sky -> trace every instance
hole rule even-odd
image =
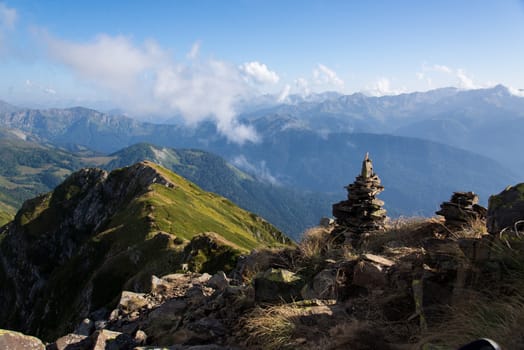
[[[276,101],[285,102],[289,94],[305,95],[325,91],[336,91],[347,94],[361,92],[378,96],[453,86],[464,90],[503,84],[516,91],[524,87],[524,0],[430,0],[420,1],[386,0],[355,1],[347,0],[227,0],[192,0],[118,1],[0,0],[0,99],[17,105],[47,107],[81,105],[101,109],[117,108],[136,116],[181,116],[190,123],[213,118],[221,130],[241,139],[254,137],[251,130],[236,122],[237,103],[264,94],[274,94]]]

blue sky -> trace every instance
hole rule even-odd
[[[138,114],[181,113],[191,121],[205,120],[210,114],[233,115],[236,100],[249,98],[256,94],[274,93],[284,101],[288,93],[304,94],[329,90],[351,93],[360,91],[377,95],[426,90],[439,87],[480,88],[500,83],[516,89],[524,88],[524,0],[332,1],[241,0],[221,1],[138,1],[116,1],[0,0],[0,99],[19,104],[48,105],[78,104],[124,108]]]

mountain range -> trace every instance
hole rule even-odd
[[[346,186],[358,173],[361,160],[368,151],[386,189],[382,197],[391,216],[432,215],[442,201],[447,200],[453,191],[470,190],[479,193],[482,204],[486,204],[489,196],[518,181],[524,170],[518,156],[524,124],[524,99],[513,94],[502,85],[490,89],[462,90],[451,88],[393,96],[371,97],[360,94],[347,95],[327,94],[309,99],[292,99],[289,103],[246,112],[239,117],[241,121],[254,127],[259,135],[258,142],[235,143],[221,135],[213,123],[203,122],[196,126],[149,123],[123,116],[111,115],[81,107],[37,110],[0,104],[0,125],[12,135],[9,142],[31,142],[38,147],[56,148],[58,159],[69,159],[58,166],[40,168],[35,192],[49,190],[68,173],[82,166],[98,166],[110,169],[131,164],[144,158],[149,159],[179,172],[207,190],[216,192],[265,217],[295,238],[307,227],[315,225],[320,217],[332,214],[330,204],[343,199]],[[23,182],[24,168],[19,168],[20,174],[8,179],[2,191],[3,203],[13,208],[29,195],[27,187],[9,185],[14,181]],[[6,163],[4,169],[16,169]]]

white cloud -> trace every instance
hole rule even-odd
[[[311,90],[310,92],[309,84],[308,80],[304,78],[299,78],[295,80],[295,83],[296,87],[299,91],[299,92],[302,96],[306,96],[310,94]]]
[[[189,59],[196,59],[198,56],[200,49],[201,43],[200,41],[196,41],[192,46],[190,51],[188,52],[187,57]]]
[[[474,89],[479,87],[473,81],[471,77],[469,77],[463,69],[457,69],[456,73],[455,73],[457,78],[459,82],[459,87],[465,89]]]
[[[26,79],[25,84],[27,91],[37,91],[42,92],[49,95],[55,95],[57,94],[56,90],[48,86],[47,87],[37,82],[31,81],[33,80]]]
[[[344,81],[338,77],[338,75],[332,70],[326,66],[322,64],[318,64],[316,69],[313,70],[313,75],[315,83],[320,84],[330,85],[336,88],[343,88],[344,84]]]
[[[245,92],[245,85],[239,73],[233,66],[220,61],[209,60],[209,61],[188,66],[179,64],[166,66],[158,72],[153,92],[155,99],[162,102],[171,110],[178,111],[189,123],[196,123],[206,119],[215,119],[218,129],[232,141],[242,143],[248,140],[257,141],[257,134],[253,128],[238,123],[235,118],[234,105]]]
[[[143,48],[135,47],[127,37],[117,36],[100,35],[90,42],[84,43],[77,43],[60,40],[44,34],[43,36],[51,56],[72,69],[78,75],[113,89],[119,89],[126,90],[137,83],[143,73],[165,60],[164,55],[160,48],[153,43],[147,43]]]
[[[491,84],[478,84],[462,68],[455,69],[449,66],[436,64],[430,65],[424,63],[422,66],[422,71],[415,74],[419,80],[425,80],[429,88],[434,88],[435,83],[438,87],[451,86],[456,86],[463,89],[474,89],[493,85]]]
[[[249,78],[253,79],[256,82],[262,84],[277,84],[280,78],[276,72],[272,71],[264,64],[257,61],[253,61],[251,62],[247,62],[239,67],[242,72]]]
[[[231,163],[237,167],[245,171],[254,175],[259,179],[263,180],[272,184],[276,185],[280,184],[276,177],[272,175],[269,169],[268,169],[265,161],[261,161],[256,164],[249,162],[247,158],[243,155],[239,155],[231,160]]]
[[[440,65],[436,64],[432,66],[432,68],[434,71],[446,73],[452,73],[452,69],[444,65]]]
[[[512,95],[520,97],[524,97],[524,89],[519,89],[512,87],[508,87],[508,90]]]
[[[0,2],[0,27],[7,29],[13,29],[15,25],[18,15],[16,9],[7,7],[4,3]]]
[[[396,95],[407,92],[407,88],[396,89],[392,88],[390,79],[385,77],[381,77],[374,82],[374,83],[367,87],[365,91],[367,93],[374,96]]]
[[[40,33],[52,58],[68,67],[83,81],[87,81],[106,92],[106,97],[116,101],[125,109],[134,114],[160,114],[165,116],[171,114],[180,114],[190,125],[205,120],[212,120],[216,122],[218,130],[230,140],[241,144],[247,141],[258,142],[258,136],[253,128],[239,123],[235,118],[235,105],[241,98],[249,93],[250,86],[245,81],[243,73],[237,67],[218,60],[197,60],[199,44],[195,44],[189,54],[192,58],[189,63],[178,62],[154,42],[147,42],[141,46],[137,46],[128,37],[100,35],[90,42],[82,43],[70,42],[58,39],[44,33]]]
[[[286,84],[280,93],[277,99],[278,102],[281,103],[286,101],[291,89],[291,86],[288,84]]]

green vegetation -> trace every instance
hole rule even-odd
[[[0,133],[0,212],[3,206],[8,206],[10,210],[3,210],[8,214],[14,214],[24,201],[35,196],[49,191],[59,184],[71,173],[83,167],[89,166],[99,160],[98,158],[83,158],[67,151],[55,147],[26,141],[16,138],[4,131]],[[0,224],[2,219],[0,216]]]
[[[310,193],[301,193],[259,181],[229,164],[222,158],[213,154],[198,150],[179,150],[158,147],[147,144],[137,144],[124,149],[109,156],[102,156],[89,152],[82,148],[72,153],[55,147],[28,142],[0,132],[0,202],[10,207],[5,213],[13,215],[25,200],[52,190],[72,172],[85,167],[102,167],[108,170],[124,167],[145,160],[149,160],[161,165],[192,181],[205,190],[225,197],[241,207],[262,216],[282,230],[296,239],[305,229],[316,224],[319,217],[327,215],[330,204],[335,199],[327,199],[327,196]]]
[[[0,204],[0,226],[2,226],[4,225],[13,219],[14,215],[12,213],[14,210],[1,203]]]

